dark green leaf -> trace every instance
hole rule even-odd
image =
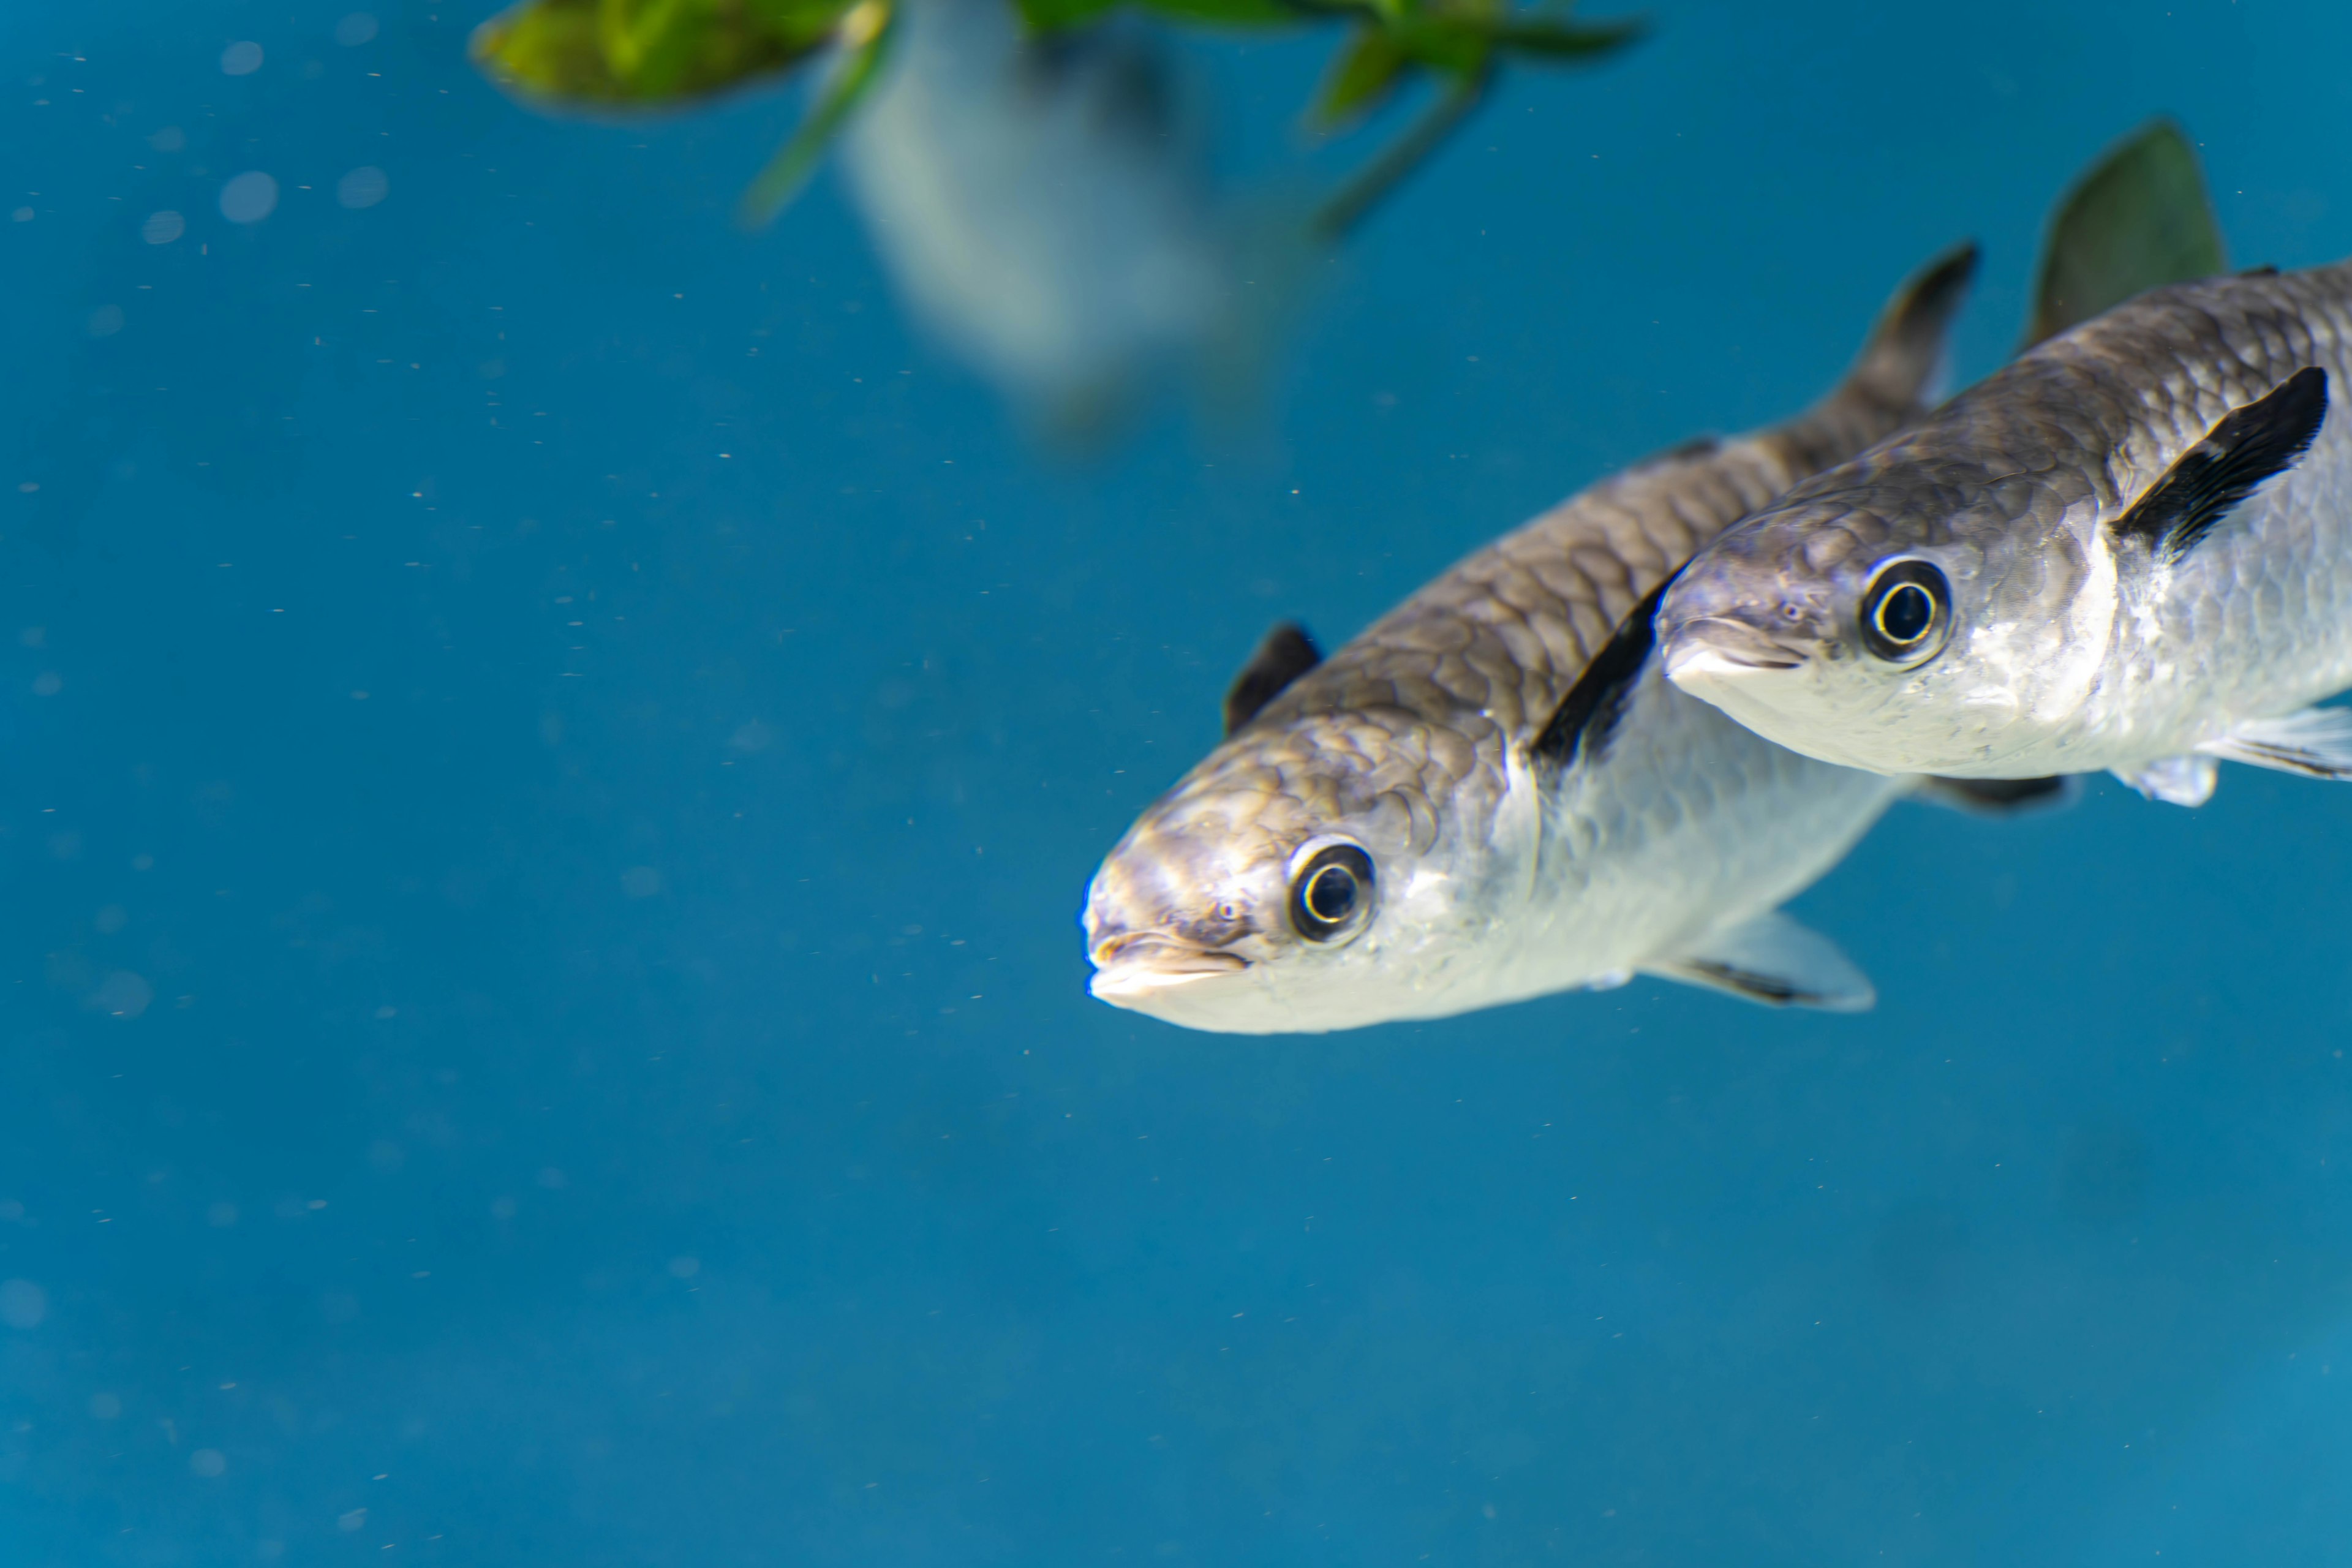
[[[1255,28],[1298,26],[1317,19],[1318,7],[1289,4],[1282,0],[1139,0],[1144,9],[1176,21],[1202,25]]]
[[[1611,52],[1636,40],[1646,30],[1643,22],[1630,18],[1609,22],[1589,24],[1512,19],[1494,27],[1491,36],[1496,45],[1506,51],[1553,59],[1585,58]]]
[[[1376,24],[1360,25],[1336,58],[1309,117],[1323,129],[1338,128],[1358,119],[1390,98],[1411,62],[1390,33]]]
[[[895,14],[877,0],[862,0],[841,27],[842,42],[848,54],[819,89],[816,100],[793,136],[757,177],[740,203],[740,218],[748,226],[760,226],[772,220],[799,192],[856,108],[879,78],[895,29]]]
[[[1052,33],[1086,26],[1097,20],[1116,7],[1119,0],[1017,0],[1017,6],[1026,26],[1035,33]]]

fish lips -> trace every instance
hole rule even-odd
[[[1815,658],[1819,643],[1804,636],[1802,622],[1784,626],[1763,624],[1752,615],[1717,612],[1686,616],[1667,623],[1663,616],[1658,638],[1664,674],[1676,685],[1699,695],[1729,683],[1752,683],[1759,679],[1801,670]]]
[[[1096,998],[1122,1006],[1144,1005],[1156,993],[1242,973],[1250,967],[1248,959],[1227,950],[1206,947],[1163,931],[1147,931],[1115,933],[1095,943],[1089,956],[1097,969],[1088,987]]]

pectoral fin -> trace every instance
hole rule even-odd
[[[2211,795],[2216,784],[2217,765],[2210,756],[2191,754],[2159,760],[2135,770],[2114,769],[2115,776],[2149,799],[2189,807],[2202,805]]]
[[[2352,708],[2310,708],[2280,718],[2243,722],[2226,738],[2200,745],[2196,750],[2206,755],[2323,779],[2352,780]]]
[[[2316,365],[2295,372],[2262,398],[2233,410],[2178,459],[2113,526],[2118,539],[2141,538],[2159,559],[2176,563],[2188,554],[2223,518],[2259,486],[2298,462],[2318,434],[2326,414],[2329,390],[2326,372]]]
[[[1281,621],[1270,629],[1227,691],[1223,710],[1228,737],[1246,724],[1282,690],[1321,661],[1321,654],[1303,626],[1293,621]]]
[[[1732,928],[1710,933],[1686,952],[1643,966],[1660,977],[1712,988],[1765,1005],[1804,1006],[1833,1011],[1862,1011],[1873,1006],[1876,994],[1869,980],[1832,942],[1783,913],[1770,912]]]

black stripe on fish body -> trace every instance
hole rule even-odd
[[[1623,713],[1624,705],[1654,647],[1654,618],[1660,601],[1675,579],[1672,574],[1643,597],[1587,665],[1530,747],[1531,755],[1564,770],[1581,755],[1601,755]]]
[[[2139,538],[2165,561],[2178,563],[2226,515],[2264,481],[2294,465],[2315,439],[2327,411],[2327,372],[2314,365],[2294,373],[2264,396],[2227,414],[2204,438],[2189,448],[2113,526],[2118,539]]]
[[[1321,662],[1322,655],[1307,632],[1298,622],[1285,620],[1271,627],[1228,689],[1223,701],[1225,733],[1229,737],[1244,726],[1288,686]]]

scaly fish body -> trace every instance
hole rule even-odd
[[[1139,821],[1097,872],[1085,914],[1097,997],[1196,1027],[1244,1032],[1316,1031],[1456,1013],[1559,990],[1619,983],[1639,970],[1722,986],[1759,1000],[1864,1006],[1869,985],[1825,941],[1769,912],[1832,865],[1908,783],[1822,764],[1764,742],[1666,684],[1648,645],[1654,596],[1695,551],[1739,517],[1914,418],[1974,261],[1972,249],[1944,261],[1895,300],[1848,380],[1803,417],[1745,437],[1682,447],[1599,484],[1458,564],[1319,664],[1298,634],[1274,637],[1239,686],[1232,735]]]
[[[2031,352],[1898,437],[1804,483],[1701,552],[1663,601],[1657,629],[1673,680],[1768,737],[1822,759],[1879,771],[2000,779],[2110,768],[2152,795],[2195,805],[2211,790],[2216,758],[2332,776],[2352,773],[2352,723],[2309,705],[2352,686],[2352,416],[2333,405],[2352,370],[2352,262],[2294,274],[2250,274],[2155,290]]]

